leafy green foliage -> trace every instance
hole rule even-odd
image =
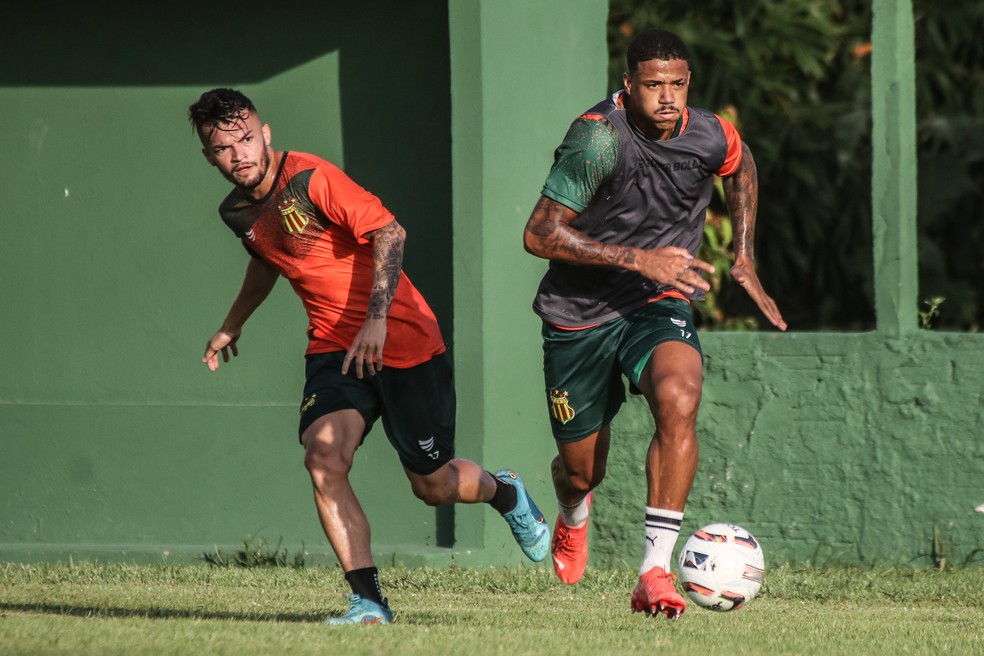
[[[755,156],[760,182],[756,256],[760,276],[793,329],[869,329],[874,327],[872,231],[870,57],[871,2],[864,0],[768,0],[687,2],[683,0],[611,0],[609,22],[610,86],[621,86],[625,49],[633,34],[650,27],[662,27],[680,33],[691,49],[693,73],[690,103],[720,112],[734,107],[740,132]],[[984,221],[977,219],[984,202],[984,52],[984,3],[937,3],[915,0],[917,55],[917,102],[920,178],[920,283],[922,296],[947,296],[934,327],[977,330],[984,312],[984,257]],[[741,324],[758,313],[727,275],[703,319],[720,312],[725,319],[710,324],[728,328],[728,316]],[[719,214],[727,212],[719,202],[711,208]]]
[[[707,276],[711,288],[705,294],[705,300],[694,304],[696,325],[706,328],[733,330],[755,330],[760,327],[756,316],[735,317],[726,315],[718,298],[730,279],[730,268],[734,261],[733,234],[730,216],[708,209],[699,258],[715,266],[715,272]],[[715,186],[719,196],[724,197],[721,182],[718,178]]]
[[[635,32],[659,25],[679,33],[691,49],[693,77],[689,103],[716,110],[734,106],[741,135],[753,151],[760,178],[760,200],[757,224],[756,257],[760,277],[794,329],[829,327],[856,329],[873,327],[872,251],[870,201],[870,78],[867,59],[856,52],[867,42],[871,24],[868,3],[821,0],[760,1],[736,3],[723,0],[694,3],[680,1],[612,0],[610,16],[611,82],[620,84],[626,46]],[[758,316],[752,304],[729,277],[717,299],[725,316]],[[723,213],[727,210],[719,203],[711,208]]]
[[[939,315],[941,305],[946,300],[945,297],[931,297],[933,298],[923,300],[924,310],[919,310],[919,323],[921,328],[928,329],[932,327],[934,319]]]
[[[984,287],[979,283],[984,277],[984,224],[981,214],[984,203],[984,39],[984,6],[980,3],[940,3],[916,0],[914,7],[916,17],[919,196],[920,294],[927,297],[944,296],[948,302],[940,307],[932,328],[978,331],[984,323]]]

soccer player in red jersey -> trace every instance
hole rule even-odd
[[[347,613],[325,620],[327,624],[390,623],[393,614],[381,591],[370,547],[370,526],[348,479],[355,452],[378,418],[398,454],[413,493],[427,504],[487,503],[501,513],[524,553],[534,561],[544,560],[549,552],[549,528],[515,471],[503,469],[493,475],[472,461],[454,458],[455,398],[451,367],[441,332],[430,307],[402,270],[405,231],[379,199],[354,182],[336,166],[314,155],[272,149],[270,125],[264,124],[252,102],[239,91],[221,88],[205,92],[189,109],[189,118],[202,143],[205,159],[234,186],[218,211],[250,255],[243,284],[219,330],[208,340],[202,361],[213,371],[239,353],[237,345],[245,321],[268,296],[280,276],[287,279],[303,303],[309,319],[305,386],[300,407],[299,434],[321,524],[352,589]]]
[[[696,258],[715,176],[721,176],[733,226],[736,261],[731,272],[774,326],[784,331],[787,327],[773,299],[764,291],[754,268],[753,249],[757,199],[757,177],[753,157],[733,126],[718,115],[686,105],[691,76],[688,48],[677,35],[659,29],[638,33],[628,48],[624,88],[590,109],[572,123],[526,227],[523,241],[528,252],[551,261],[532,305],[543,321],[544,371],[551,426],[559,453],[551,465],[559,509],[551,548],[557,577],[570,585],[581,579],[588,557],[588,516],[593,490],[604,479],[610,440],[610,423],[625,400],[623,377],[628,378],[631,391],[646,398],[656,424],[646,460],[647,485],[643,556],[639,582],[631,598],[632,610],[678,618],[687,605],[676,589],[669,565],[697,467],[696,419],[702,388],[702,356],[689,302],[710,288],[700,273],[714,271],[711,265]]]

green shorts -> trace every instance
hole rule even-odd
[[[581,440],[611,423],[626,398],[622,376],[628,377],[631,392],[639,394],[638,382],[656,346],[664,341],[681,341],[692,345],[703,358],[689,303],[680,299],[669,298],[649,303],[643,307],[594,327],[578,330],[563,330],[545,323],[542,328],[546,398],[553,435],[557,441],[570,442]]]
[[[346,376],[341,373],[345,351],[306,355],[306,381],[300,411],[299,436],[317,419],[329,413],[344,409],[355,409],[360,412],[366,424],[363,440],[377,419],[381,418],[385,434],[397,452],[404,467],[417,474],[426,475],[434,472],[453,458],[456,414],[456,400],[451,366],[447,353],[440,354],[428,361],[406,369],[387,367],[373,376],[367,374],[358,380],[352,366]]]

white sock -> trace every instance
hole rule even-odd
[[[660,567],[668,574],[671,570],[671,564],[672,553],[678,538],[684,512],[647,507],[646,512],[644,549],[640,574],[644,574],[654,567]]]
[[[558,511],[564,524],[571,528],[580,528],[587,522],[589,515],[589,507],[587,501],[587,495],[576,504],[569,506],[562,504],[558,501]]]

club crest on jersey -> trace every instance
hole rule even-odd
[[[553,417],[563,424],[567,423],[575,417],[576,411],[569,404],[567,391],[553,390],[550,392],[551,410]]]
[[[287,233],[293,235],[302,233],[309,222],[309,220],[300,210],[295,199],[291,198],[282,202],[279,206],[279,210],[283,217],[284,228]]]

